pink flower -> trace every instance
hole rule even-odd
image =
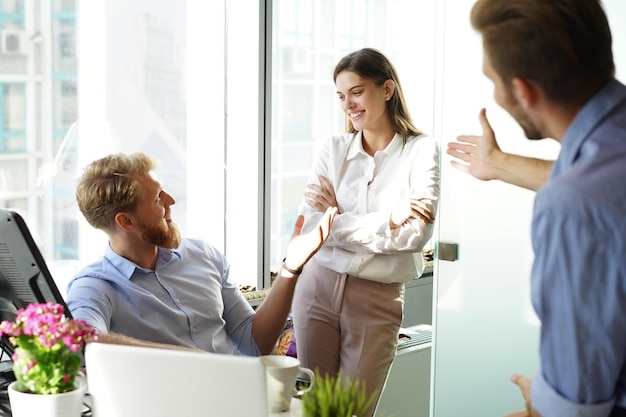
[[[82,320],[71,319],[67,318],[62,305],[50,302],[39,304],[33,303],[18,311],[14,322],[4,321],[0,324],[0,336],[6,335],[16,347],[12,357],[15,374],[20,383],[32,392],[40,394],[49,394],[69,391],[74,389],[74,380],[79,371],[81,362],[79,352],[85,344],[97,339],[95,330]]]

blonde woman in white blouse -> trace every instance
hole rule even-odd
[[[423,273],[422,249],[431,237],[439,193],[439,149],[436,140],[420,132],[411,121],[396,71],[392,64],[379,50],[365,48],[347,55],[335,66],[334,77],[338,98],[347,117],[347,132],[331,135],[317,156],[300,207],[300,213],[306,215],[305,230],[313,226],[329,206],[338,208],[330,236],[321,249],[305,267],[298,282],[293,303],[294,324],[298,357],[304,366],[319,370],[323,374],[337,375],[341,369],[343,376],[365,382],[368,393],[381,392],[395,354],[399,329],[403,315],[404,284]],[[375,403],[367,416],[374,415]]]

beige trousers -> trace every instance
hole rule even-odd
[[[357,378],[365,383],[368,396],[377,390],[378,396],[366,417],[372,416],[388,375],[390,367],[395,356],[399,330],[403,315],[404,284],[384,284],[335,272],[322,266],[312,259],[307,264],[297,283],[293,304],[294,327],[298,358],[304,366],[317,370],[323,375],[328,374],[335,376],[340,370],[353,381]]]

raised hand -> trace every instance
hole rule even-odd
[[[292,270],[299,270],[319,249],[328,237],[337,211],[337,207],[328,207],[316,226],[310,232],[303,234],[301,233],[304,222],[304,216],[300,215],[296,221],[291,239],[288,245],[285,261],[285,265]]]
[[[451,161],[452,166],[481,180],[489,180],[496,179],[496,173],[489,163],[503,153],[497,143],[495,136],[486,116],[486,111],[483,107],[480,112],[479,117],[483,132],[482,136],[462,135],[457,137],[457,141],[448,143],[447,154],[456,159]]]

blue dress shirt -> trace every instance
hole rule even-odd
[[[74,318],[85,320],[100,333],[113,332],[144,340],[190,347],[218,353],[235,353],[235,348],[245,355],[258,356],[260,352],[252,334],[252,323],[254,311],[229,276],[229,265],[225,257],[214,247],[203,241],[184,238],[176,250],[159,248],[158,261],[154,271],[142,268],[115,253],[108,245],[103,257],[79,272],[69,283],[67,289],[67,304]]]
[[[578,113],[563,138],[562,148],[547,185],[537,192],[532,225],[532,238],[535,255],[531,283],[533,305],[541,321],[540,355],[542,367],[533,380],[531,395],[531,403],[543,417],[559,416],[578,417],[604,417],[609,415],[613,407],[626,407],[626,96],[626,87],[614,79],[592,98]]]

